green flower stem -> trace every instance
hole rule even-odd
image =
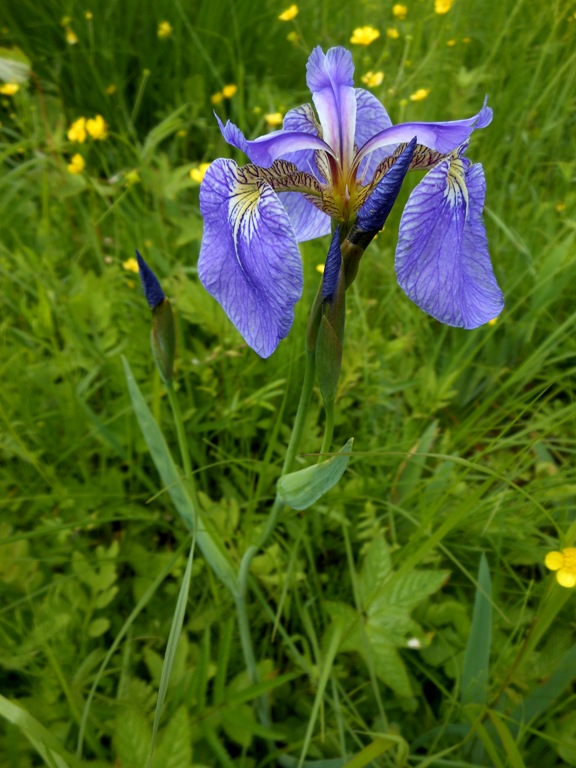
[[[252,683],[259,683],[259,676],[247,612],[246,595],[251,564],[255,556],[267,543],[276,527],[280,513],[284,506],[283,502],[276,496],[265,527],[257,543],[249,547],[244,554],[240,563],[237,580],[237,591],[234,597],[242,650],[248,674]],[[282,469],[281,475],[288,474],[292,469],[299,447],[308,411],[315,378],[315,350],[307,350],[306,367],[297,412]],[[269,699],[266,695],[261,695],[257,703],[259,719],[263,726],[269,726],[271,722]]]
[[[307,351],[305,372],[302,387],[298,408],[286,454],[281,473],[282,476],[292,471],[294,461],[300,445],[302,434],[305,424],[313,388],[315,376],[315,351]]]
[[[166,387],[175,425],[176,426],[177,436],[184,474],[187,480],[190,480],[193,486],[193,477],[189,451],[180,408],[179,403],[173,385],[171,381],[164,381]],[[195,498],[195,490],[193,494]]]
[[[325,405],[325,426],[323,440],[319,457],[317,462],[319,463],[324,459],[324,455],[330,452],[330,450],[334,429],[334,402]]]

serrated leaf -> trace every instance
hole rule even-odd
[[[291,473],[280,478],[277,485],[278,496],[287,506],[300,511],[308,508],[336,485],[344,473],[349,461],[354,438],[350,438],[339,452],[328,460],[296,472]]]
[[[188,715],[185,707],[180,707],[175,713],[166,726],[160,733],[159,746],[155,753],[151,764],[153,768],[189,768],[192,762],[192,738]]]
[[[114,744],[116,751],[116,760],[124,768],[141,768],[145,765],[150,737],[150,725],[142,712],[132,706],[118,710],[115,726]]]

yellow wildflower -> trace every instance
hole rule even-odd
[[[497,325],[498,317],[495,317],[488,321],[488,325],[491,326]]]
[[[84,143],[86,139],[86,120],[83,116],[74,121],[68,131],[67,136],[70,141],[80,143]]]
[[[437,14],[446,14],[451,8],[455,0],[435,0],[434,9]]]
[[[72,29],[71,27],[67,26],[65,29],[65,34],[66,42],[70,45],[74,45],[78,43],[78,37]]]
[[[382,84],[384,76],[383,72],[379,71],[377,72],[369,71],[361,77],[362,82],[368,87],[373,88],[378,86]]]
[[[140,183],[141,180],[137,169],[133,169],[124,173],[125,186],[130,187],[136,184]]]
[[[406,18],[408,9],[407,6],[400,4],[395,4],[392,9],[392,13],[394,17],[400,20],[404,20]]]
[[[282,21],[290,21],[294,19],[299,13],[299,9],[297,5],[293,4],[278,16],[278,19]]]
[[[106,87],[106,93],[109,95],[113,95],[117,92],[117,87],[114,83],[110,84]]]
[[[95,118],[89,119],[86,122],[86,130],[92,139],[99,140],[103,140],[107,138],[108,132],[108,127],[104,119],[101,115],[96,115]]]
[[[450,47],[454,47],[457,43],[458,42],[454,39],[451,39],[447,41],[447,46]]]
[[[391,39],[397,39],[401,36],[397,29],[393,28],[388,28],[386,32],[387,37]]]
[[[93,19],[93,15],[91,11],[89,11],[89,10],[85,12],[85,18],[89,21],[91,21]]]
[[[369,45],[376,40],[380,36],[380,32],[375,28],[368,26],[358,28],[354,29],[353,33],[350,39],[351,44],[363,45],[365,46]]]
[[[220,103],[221,103],[224,98],[223,94],[221,92],[217,92],[211,96],[211,100],[212,104],[216,105]]]
[[[431,89],[420,88],[409,96],[410,101],[416,102],[426,99],[429,94]]]
[[[190,176],[192,180],[198,183],[201,183],[205,175],[207,170],[210,166],[210,163],[205,162],[200,164],[197,168],[192,168],[190,171]]]
[[[556,580],[561,586],[569,588],[576,586],[576,548],[570,547],[562,550],[561,552],[555,551],[550,552],[546,555],[545,562],[546,567],[551,570],[556,572]]]
[[[222,94],[224,98],[230,99],[236,94],[238,89],[235,84],[229,84],[224,86],[222,90]]]
[[[324,274],[325,267],[326,266],[322,263],[316,265],[316,272],[317,270],[320,274]]]
[[[462,42],[466,44],[469,44],[471,42],[472,38],[468,37],[464,37],[463,39],[462,37]]]
[[[138,261],[133,257],[129,257],[126,261],[122,262],[122,266],[124,270],[138,274],[139,272]]]
[[[15,94],[20,88],[19,84],[13,83],[3,83],[0,87],[0,95],[11,96]]]
[[[264,115],[264,119],[268,127],[277,127],[282,125],[283,119],[283,115],[279,111],[274,113],[269,113]]]
[[[157,35],[159,39],[166,39],[170,37],[172,33],[173,29],[171,25],[168,21],[161,21],[158,26]]]
[[[78,153],[72,156],[71,160],[67,167],[68,172],[72,174],[80,174],[84,169],[86,164],[84,159],[82,155]]]

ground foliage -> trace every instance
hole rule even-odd
[[[149,312],[128,261],[138,246],[160,277],[177,313],[179,353],[176,380],[203,510],[236,563],[265,523],[296,407],[303,366],[303,332],[328,242],[303,244],[306,284],[294,331],[265,363],[247,348],[196,278],[201,225],[194,169],[216,157],[234,154],[220,137],[211,110],[230,117],[250,135],[263,133],[267,116],[307,101],[303,67],[312,46],[348,45],[353,28],[370,24],[382,33],[370,46],[352,46],[358,75],[383,71],[383,83],[373,88],[395,121],[456,119],[476,113],[486,92],[495,115],[491,128],[475,134],[469,156],[484,163],[488,186],[486,218],[491,255],[507,306],[496,324],[470,332],[440,326],[409,303],[392,277],[397,212],[365,256],[348,304],[347,339],[337,405],[336,442],[355,437],[352,458],[339,486],[306,511],[285,512],[271,544],[254,560],[250,617],[262,682],[250,685],[244,668],[231,598],[195,552],[182,634],[176,647],[152,767],[276,765],[280,752],[327,765],[352,765],[493,766],[576,765],[574,598],[542,565],[546,552],[575,543],[575,353],[576,6],[571,2],[531,3],[526,0],[457,0],[446,14],[435,13],[433,0],[407,0],[405,15],[389,3],[302,2],[293,21],[277,20],[286,7],[275,2],[132,0],[88,4],[7,0],[2,7],[0,47],[18,47],[31,60],[32,76],[15,94],[0,96],[0,344],[0,505],[0,664],[1,764],[16,766],[146,766],[165,649],[188,559],[190,539],[159,480],[132,411],[121,360],[124,355],[170,445],[177,444],[164,389],[149,355]],[[101,114],[109,127],[108,137],[74,144],[66,136],[72,121]],[[301,466],[319,450],[323,418],[318,394],[307,424]],[[263,691],[270,697],[272,725],[260,725],[254,704]],[[67,169],[75,152],[87,162],[81,174]],[[227,84],[238,86],[232,97],[211,103]],[[162,20],[172,25],[166,37],[157,36]]]

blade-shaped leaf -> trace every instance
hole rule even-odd
[[[480,563],[471,630],[466,649],[463,669],[461,698],[463,704],[485,704],[488,696],[489,656],[490,652],[492,628],[491,579],[486,557],[483,553]]]
[[[236,579],[231,565],[211,533],[205,526],[199,511],[195,509],[185,484],[173,460],[163,435],[146,403],[136,382],[127,361],[123,358],[124,368],[133,407],[149,451],[163,483],[180,515],[188,528],[195,532],[197,543],[209,564],[217,575],[234,595],[236,591]]]
[[[288,506],[297,510],[305,510],[331,489],[341,478],[349,462],[353,441],[351,437],[339,452],[334,456],[323,462],[289,474],[280,478],[277,485],[278,497]]]

